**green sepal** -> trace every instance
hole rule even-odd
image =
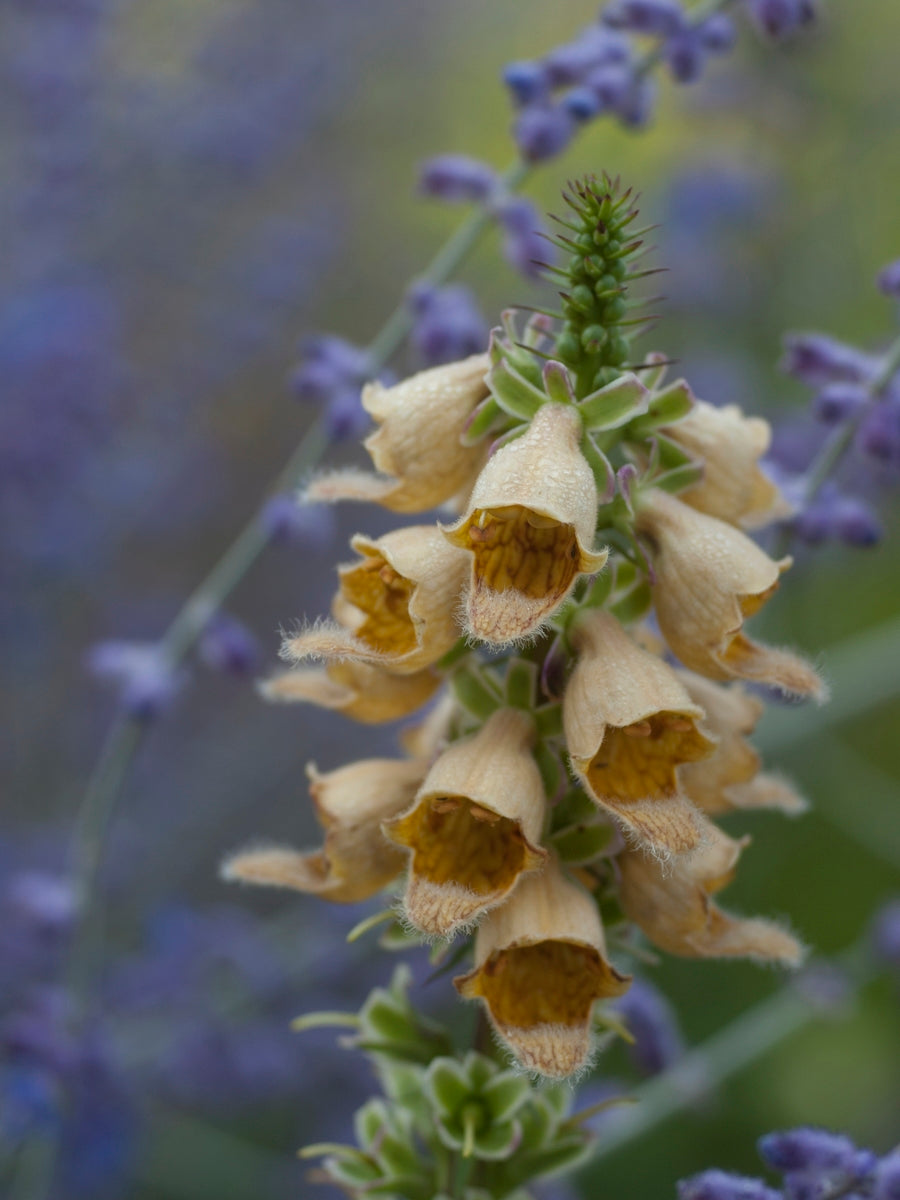
[[[633,441],[643,440],[655,430],[675,423],[687,415],[694,407],[694,397],[691,389],[685,380],[679,380],[664,389],[651,394],[649,401],[647,412],[628,424],[623,435],[626,440]]]
[[[450,684],[454,697],[459,704],[480,721],[485,721],[502,705],[502,698],[487,681],[482,671],[474,666],[464,666],[451,675]]]
[[[550,839],[552,845],[561,861],[572,866],[584,865],[592,861],[608,849],[612,836],[612,831],[609,826],[598,821],[564,827],[553,833]]]
[[[501,360],[488,372],[487,383],[494,398],[501,409],[511,417],[524,422],[530,422],[542,406],[549,401],[547,395],[528,381],[505,360]]]
[[[521,1108],[529,1101],[532,1095],[532,1088],[527,1079],[521,1075],[507,1070],[496,1075],[483,1087],[482,1096],[490,1111],[494,1121],[506,1121],[518,1113]]]
[[[560,737],[563,731],[562,716],[562,706],[558,703],[550,703],[542,706],[535,710],[534,714],[538,736],[542,739]]]
[[[487,1129],[475,1133],[473,1148],[473,1156],[478,1159],[489,1161],[501,1161],[509,1158],[517,1149],[521,1139],[521,1126],[517,1120],[491,1124]]]
[[[369,1186],[383,1179],[383,1172],[375,1163],[363,1156],[356,1158],[331,1156],[323,1163],[323,1168],[336,1183],[354,1188],[364,1187],[369,1195]]]
[[[613,583],[613,572],[608,568],[599,573],[592,579],[579,604],[579,611],[584,609],[603,608],[611,594]]]
[[[703,478],[704,468],[702,463],[691,462],[680,467],[673,468],[654,477],[652,481],[654,487],[671,494],[681,492],[697,483]]]
[[[552,359],[544,365],[542,373],[544,389],[550,401],[567,405],[574,405],[576,401],[571,375],[563,363]]]
[[[365,1197],[382,1197],[388,1200],[432,1200],[434,1193],[433,1180],[430,1172],[427,1176],[419,1175],[404,1177],[396,1176],[382,1183],[367,1187],[364,1193]]]
[[[605,454],[600,449],[589,434],[585,434],[581,439],[580,448],[594,475],[600,506],[607,505],[613,502],[616,492],[616,478],[614,469]]]
[[[522,1152],[516,1159],[517,1175],[521,1181],[530,1180],[550,1174],[571,1170],[590,1156],[592,1145],[584,1136],[573,1134],[556,1139],[542,1150]]]
[[[358,1143],[368,1151],[389,1121],[388,1109],[384,1101],[378,1097],[374,1097],[362,1105],[354,1115],[354,1131]]]
[[[404,1130],[398,1129],[396,1133],[384,1133],[374,1155],[376,1160],[383,1168],[383,1173],[390,1178],[401,1176],[415,1177],[423,1173],[423,1165],[413,1146],[409,1137],[404,1135]]]
[[[610,612],[624,625],[632,623],[640,619],[647,614],[652,606],[652,591],[647,579],[642,579],[616,599],[609,607]]]
[[[505,675],[504,688],[506,703],[511,707],[531,711],[534,707],[537,688],[538,666],[535,662],[513,657],[509,662]]]
[[[588,824],[597,819],[598,811],[597,805],[582,787],[576,786],[570,788],[555,807],[553,815],[553,830],[560,830],[573,824]]]
[[[493,432],[501,428],[505,422],[505,414],[492,394],[476,406],[460,438],[461,445],[472,447]]]
[[[649,408],[650,394],[642,382],[633,373],[627,372],[609,384],[585,397],[578,405],[586,429],[593,431],[606,431],[619,428],[647,413]]]
[[[563,768],[558,756],[545,742],[540,741],[534,749],[534,756],[537,763],[546,796],[551,799],[556,795],[563,781]]]

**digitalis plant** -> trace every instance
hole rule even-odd
[[[741,807],[803,808],[788,784],[765,774],[748,738],[763,708],[745,684],[765,684],[795,696],[823,699],[824,684],[804,658],[752,640],[743,626],[775,593],[790,560],[773,561],[745,533],[787,513],[784,501],[758,465],[770,437],[765,421],[697,400],[685,380],[668,381],[662,355],[637,356],[632,341],[647,321],[629,295],[642,246],[632,194],[604,175],[572,185],[557,242],[566,256],[559,313],[506,314],[486,354],[426,371],[391,388],[369,384],[362,401],[378,427],[365,441],[376,472],[338,471],[312,480],[307,501],[364,500],[409,515],[442,507],[441,519],[351,540],[355,560],[340,568],[331,617],[287,638],[282,652],[292,668],[264,685],[269,699],[317,703],[363,722],[396,721],[436,699],[426,718],[405,736],[406,758],[356,763],[322,775],[310,767],[312,796],[325,836],[320,850],[256,849],[232,855],[223,869],[230,879],[287,886],[338,901],[357,901],[393,887],[401,895],[394,921],[444,954],[454,938],[453,962],[472,961],[453,981],[462,999],[479,1005],[497,1036],[497,1050],[455,1057],[448,1036],[415,1013],[404,972],[353,1019],[357,1042],[376,1062],[385,1094],[357,1114],[358,1147],[320,1147],[326,1174],[353,1195],[504,1197],[581,1157],[588,1145],[559,1082],[585,1070],[596,1045],[595,1029],[617,1024],[605,1005],[628,990],[627,953],[636,929],[667,953],[696,957],[746,957],[793,966],[803,957],[800,943],[775,922],[730,914],[716,903],[749,840],[726,836],[713,818]],[[612,962],[610,933],[627,961]]]

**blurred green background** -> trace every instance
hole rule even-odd
[[[141,259],[145,225],[174,227],[197,182],[190,172],[123,171],[115,204],[130,221],[81,249],[86,261],[134,262],[126,335],[141,376],[115,438],[159,436],[153,401],[170,348],[190,361],[193,312],[217,287],[215,264],[228,246],[286,210],[322,229],[320,254],[307,296],[272,313],[251,354],[198,397],[184,381],[143,503],[90,571],[35,569],[5,702],[14,743],[8,754],[7,818],[24,828],[73,813],[111,709],[82,674],[84,647],[104,636],[154,636],[251,512],[311,416],[289,397],[285,381],[302,333],[326,331],[366,344],[461,216],[456,210],[415,196],[417,163],[436,152],[460,152],[503,166],[513,159],[510,106],[499,76],[505,62],[539,56],[595,17],[594,4],[529,0],[376,0],[335,23],[324,16],[342,6],[297,0],[291,6],[265,5],[266,31],[253,71],[266,71],[266,47],[294,43],[312,95],[328,88],[328,103],[242,184],[210,190],[176,263],[151,248]],[[778,420],[808,404],[808,392],[777,370],[783,332],[816,329],[878,349],[897,333],[897,310],[873,287],[876,270],[900,253],[900,72],[900,6],[879,0],[833,1],[815,32],[783,46],[764,45],[744,23],[738,48],[692,89],[663,83],[657,119],[640,134],[598,120],[562,156],[537,171],[528,189],[543,210],[556,209],[565,179],[601,169],[620,174],[642,192],[644,214],[660,223],[657,262],[667,267],[662,323],[644,345],[669,353],[706,399],[740,404]],[[121,827],[138,840],[160,806],[180,806],[179,825],[133,882],[135,908],[177,890],[196,902],[223,898],[215,871],[223,852],[258,833],[302,844],[315,836],[300,793],[302,764],[313,752],[322,770],[390,743],[389,736],[302,711],[264,709],[249,687],[200,676],[171,719],[152,731],[124,797]],[[834,954],[861,936],[878,905],[900,889],[900,700],[868,704],[864,679],[854,681],[857,715],[778,749],[770,764],[791,774],[814,806],[800,821],[762,814],[729,824],[754,838],[726,902],[739,911],[783,916],[819,954]],[[883,1152],[900,1138],[900,1012],[896,988],[881,981],[865,989],[844,1014],[814,1024],[745,1071],[709,1100],[583,1173],[583,1195],[658,1197],[674,1195],[674,1180],[709,1165],[756,1172],[755,1139],[764,1131],[806,1122],[838,1128]],[[900,512],[896,491],[884,495],[885,540],[876,549],[803,549],[757,631],[815,656],[828,676],[832,649],[863,631],[885,630],[883,650],[900,673]],[[289,1157],[296,1147],[296,1121],[232,1128],[247,1153],[233,1170],[218,1135],[162,1122],[132,1194],[151,1200],[255,1196],[254,1146]],[[253,18],[253,4],[144,0],[112,18],[115,70],[141,86],[191,99],[186,79],[211,25]],[[274,663],[279,625],[324,612],[346,536],[358,527],[378,531],[362,510],[340,513],[341,533],[333,548],[317,555],[265,556],[229,605],[255,630]],[[653,977],[675,1002],[691,1044],[703,1039],[781,983],[772,973],[747,965],[665,961]],[[550,292],[515,275],[488,234],[462,272],[491,323],[511,303],[536,303]],[[196,467],[166,463],[165,441],[189,436],[215,449],[208,504],[196,504]],[[318,919],[314,901],[240,895],[251,911],[302,927]],[[113,113],[109,132],[127,156],[134,113]],[[341,446],[330,461],[361,461],[358,449]],[[126,945],[135,928],[123,917],[112,933]],[[614,1051],[599,1071],[625,1069]],[[95,468],[109,469],[117,441]]]

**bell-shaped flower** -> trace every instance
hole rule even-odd
[[[406,676],[395,674],[368,663],[348,660],[330,662],[322,668],[299,668],[280,673],[259,684],[260,694],[267,700],[280,703],[307,702],[342,714],[364,724],[374,724],[397,720],[409,715],[427,702],[441,684],[441,677],[429,668]]]
[[[768,450],[771,439],[771,429],[768,422],[758,417],[745,417],[739,407],[733,405],[718,407],[696,400],[689,414],[663,432],[704,466],[703,477],[678,495],[681,500],[698,510],[733,524],[752,529],[789,515],[791,508],[777,487],[759,467],[759,460]]]
[[[484,461],[485,449],[482,444],[464,445],[461,438],[477,405],[489,395],[485,377],[490,366],[488,354],[479,354],[462,361],[425,370],[389,388],[373,382],[363,389],[362,404],[379,426],[364,442],[379,476],[353,470],[336,471],[313,480],[305,494],[310,501],[358,500],[377,503],[396,512],[423,512],[469,490]]]
[[[350,903],[367,899],[391,882],[403,869],[404,855],[381,834],[381,822],[407,807],[428,768],[421,760],[393,760],[371,759],[358,762],[321,775],[312,764],[307,769],[311,794],[319,822],[325,831],[322,849],[304,852],[287,847],[253,847],[233,854],[222,865],[223,878],[256,884],[287,887],[337,902]]]
[[[462,519],[444,531],[449,541],[471,553],[471,580],[465,600],[465,631],[472,637],[500,647],[533,637],[569,594],[579,574],[600,571],[608,554],[592,550],[599,502],[594,475],[580,449],[581,423],[575,407],[549,402],[538,409],[524,435],[500,448],[488,461],[477,480]]]
[[[505,904],[491,911],[478,927],[475,944],[475,966],[470,972],[453,980],[462,997],[483,1000],[494,1029],[526,1070],[557,1079],[568,1076],[587,1065],[592,1049],[591,1026],[595,1000],[621,995],[631,982],[608,962],[601,920],[593,897],[565,876],[552,858],[542,872],[525,877]]]
[[[502,902],[525,872],[541,868],[548,854],[540,845],[546,802],[540,772],[530,751],[535,734],[531,718],[519,709],[499,709],[471,737],[452,743],[436,760],[422,784],[409,811],[384,824],[385,835],[411,853],[404,904],[409,921],[427,934],[449,937],[460,928],[472,924],[480,914]]]
[[[738,858],[748,839],[735,841],[710,824],[707,842],[690,855],[680,856],[665,864],[638,850],[626,850],[617,859],[620,876],[620,902],[627,917],[636,923],[654,945],[672,954],[690,957],[748,957],[797,965],[803,956],[803,948],[792,936],[772,921],[732,916],[719,908],[711,897],[733,878]]]
[[[775,591],[781,573],[791,565],[790,557],[776,563],[745,535],[731,525],[696,510],[656,488],[642,493],[637,503],[636,528],[649,543],[655,576],[653,599],[659,626],[671,649],[686,666],[703,675],[719,681],[738,678],[771,684],[787,693],[824,698],[826,688],[814,669],[802,658],[790,652],[754,642],[743,633],[744,620],[756,613]]]
[[[761,771],[761,757],[747,739],[763,712],[761,700],[747,694],[740,684],[720,685],[691,672],[681,671],[679,678],[695,702],[705,710],[704,726],[718,741],[713,755],[701,762],[685,764],[678,773],[682,787],[691,800],[706,814],[715,815],[739,809],[770,807],[794,814],[804,811],[806,804],[785,780]]]
[[[578,657],[565,691],[563,710],[565,737],[572,764],[588,793],[622,823],[628,832],[660,854],[687,852],[702,839],[705,823],[679,786],[676,768],[711,756],[716,743],[698,727],[704,710],[692,700],[672,669],[660,658],[636,644],[612,615],[595,609],[580,620],[570,636]]]
[[[340,588],[332,610],[339,623],[321,622],[284,641],[282,656],[295,664],[310,658],[349,658],[382,666],[393,673],[410,674],[432,665],[452,648],[462,634],[455,618],[458,600],[469,565],[465,553],[447,543],[437,526],[417,526],[396,530],[374,540],[357,534],[350,544],[361,556],[357,562],[339,567]]]

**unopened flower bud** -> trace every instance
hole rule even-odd
[[[552,859],[541,872],[524,877],[507,902],[487,915],[479,927],[475,945],[475,969],[453,981],[463,997],[483,1000],[494,1028],[526,1070],[561,1079],[584,1067],[591,1053],[591,1018],[595,1000],[622,994],[631,982],[608,962],[603,931],[596,905],[588,893],[566,878]]]

